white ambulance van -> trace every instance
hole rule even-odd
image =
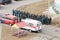
[[[42,23],[39,21],[28,18],[20,20],[23,22],[24,22],[30,26],[26,26],[22,28],[29,30],[30,31],[32,31],[41,32],[42,28],[40,27],[42,27]]]

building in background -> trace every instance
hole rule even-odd
[[[60,8],[60,0],[55,0],[54,3],[57,8]]]

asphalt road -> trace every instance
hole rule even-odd
[[[55,27],[50,25],[44,25],[42,28],[42,33],[38,33],[36,37],[32,38],[31,40],[60,40],[60,28],[59,27]]]
[[[22,6],[26,5],[37,2],[42,1],[40,0],[23,0],[21,1],[16,1],[18,2],[14,1],[10,4],[2,5],[1,6],[0,11],[0,15],[1,15],[8,14],[6,13],[12,14],[12,10]]]

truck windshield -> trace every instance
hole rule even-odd
[[[14,20],[19,20],[17,18],[11,19],[12,18],[7,18],[5,19]]]
[[[7,18],[5,18],[11,20],[13,19]]]

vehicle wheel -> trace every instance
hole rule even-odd
[[[40,33],[40,31],[37,32]]]
[[[27,31],[32,32],[30,29]]]
[[[39,30],[38,33],[41,33],[42,31],[43,30]]]
[[[9,25],[12,26],[12,24]]]
[[[4,5],[5,5],[5,3],[1,3]]]

